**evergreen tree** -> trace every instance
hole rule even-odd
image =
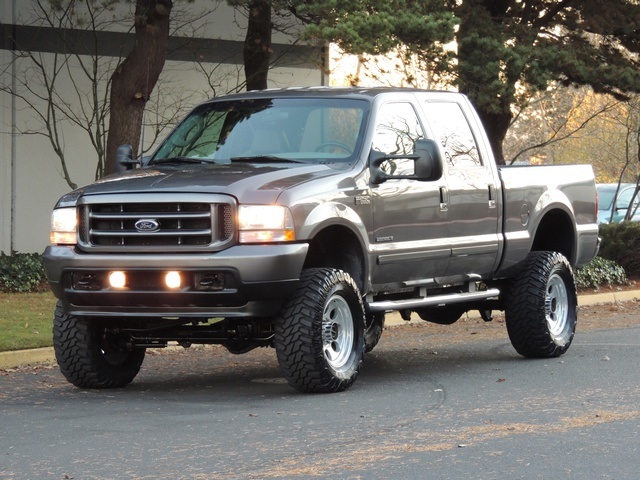
[[[314,23],[307,30],[308,37],[336,42],[350,53],[382,53],[399,44],[407,44],[413,51],[432,61],[432,69],[454,74],[459,89],[468,95],[476,107],[488,133],[492,147],[499,163],[504,163],[502,144],[513,117],[512,106],[524,103],[533,94],[556,82],[566,85],[589,85],[598,93],[609,93],[623,100],[631,92],[640,92],[640,3],[636,0],[379,0],[344,2],[337,0],[293,0],[292,8]],[[447,50],[444,45],[456,35],[457,55]]]

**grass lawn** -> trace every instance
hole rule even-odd
[[[50,293],[40,293],[18,294],[0,293],[0,351],[5,351],[52,346],[52,322],[56,301],[55,297]]]

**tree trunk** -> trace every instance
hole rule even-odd
[[[247,91],[267,89],[268,73],[272,50],[271,45],[272,22],[271,19],[271,2],[268,0],[251,0],[248,5],[248,23],[247,32],[244,44],[243,55]]]
[[[145,106],[164,66],[167,53],[169,34],[170,13],[173,5],[171,0],[137,0],[134,20],[135,32],[135,46],[126,58],[118,65],[111,78],[110,113],[105,173],[109,174],[115,172],[115,153],[118,146],[125,144],[132,144],[134,156],[138,155],[139,143]]]
[[[512,115],[510,111],[495,113],[486,111],[481,108],[477,108],[478,113],[488,137],[489,143],[491,147],[497,164],[500,165],[504,165],[506,161],[504,157],[503,143],[512,120]]]

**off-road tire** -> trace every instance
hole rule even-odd
[[[137,375],[143,362],[146,352],[144,348],[128,349],[122,340],[114,335],[98,322],[65,314],[59,302],[54,313],[53,326],[53,338],[55,354],[60,370],[67,380],[74,385],[81,388],[102,389],[123,387],[131,382]]]
[[[342,391],[350,387],[357,378],[364,356],[364,324],[365,314],[360,292],[351,276],[343,271],[330,268],[306,269],[301,274],[299,287],[283,307],[281,313],[275,320],[274,343],[282,373],[290,385],[302,392],[312,392],[325,393]]]
[[[366,316],[366,325],[364,335],[365,349],[365,353],[371,352],[377,345],[382,335],[385,322],[385,313],[371,313]]]
[[[520,274],[514,278],[506,293],[505,312],[506,325],[511,342],[516,351],[523,356],[533,358],[547,358],[558,357],[566,352],[574,337],[577,320],[577,294],[573,272],[569,263],[563,255],[556,252],[539,251],[530,253]]]

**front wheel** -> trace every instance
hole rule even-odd
[[[100,323],[83,318],[64,314],[62,307],[58,303],[54,315],[53,330],[54,350],[59,367],[62,373],[69,382],[78,387],[83,388],[103,389],[123,387],[131,382],[138,373],[143,362],[146,352],[144,348],[130,349],[125,340],[115,332],[104,327]]]
[[[302,272],[298,289],[284,305],[280,316],[276,319],[274,342],[280,367],[290,385],[303,392],[336,392],[345,390],[352,385],[357,377],[364,355],[364,325],[365,313],[359,290],[351,276],[344,271],[328,268],[307,269]]]
[[[573,339],[577,321],[577,296],[575,282],[571,266],[564,256],[556,252],[539,251],[530,253],[526,260],[524,268],[514,280],[507,293],[505,312],[506,325],[511,342],[517,352],[526,357],[539,358],[548,358],[560,356],[567,351]]]

